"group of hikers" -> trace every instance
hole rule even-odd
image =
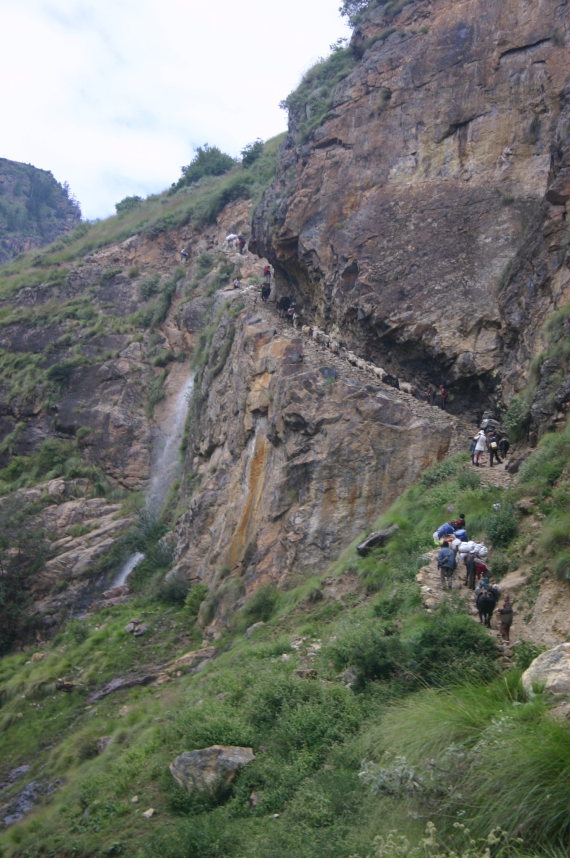
[[[480,621],[490,628],[491,617],[500,598],[500,589],[490,581],[491,570],[486,562],[488,555],[488,548],[483,544],[468,539],[464,513],[459,518],[442,524],[433,534],[434,542],[440,546],[437,558],[437,563],[443,590],[452,590],[455,575],[458,569],[458,558],[464,567],[463,583],[474,592],[474,598]],[[513,619],[513,607],[508,593],[504,598],[503,605],[496,611],[499,615],[499,629],[502,640],[509,643],[511,626]]]
[[[246,245],[246,241],[245,237],[241,234],[230,233],[225,237],[224,246],[227,250],[237,250],[243,256]]]
[[[478,467],[482,465],[482,458],[485,452],[489,451],[489,466],[493,468],[493,463],[501,464],[506,457],[510,447],[510,443],[506,434],[498,432],[492,425],[487,427],[482,427],[472,439],[470,447],[470,451],[471,461],[474,466]]]

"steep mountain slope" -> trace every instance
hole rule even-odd
[[[5,262],[22,252],[35,247],[42,247],[74,229],[81,220],[81,214],[78,204],[71,198],[67,189],[58,183],[50,172],[29,165],[0,158],[0,263]]]
[[[567,4],[373,0],[362,13],[351,44],[317,67],[289,98],[291,130],[278,155],[277,175],[259,206],[249,196],[267,182],[244,167],[167,192],[14,262],[0,270],[0,679],[0,785],[1,851],[10,858],[134,856],[180,858],[393,858],[484,858],[498,849],[517,858],[561,858],[568,855],[570,759],[567,723],[554,722],[549,701],[523,692],[519,674],[540,648],[568,639],[569,507],[567,197]],[[490,545],[493,574],[516,596],[515,647],[506,673],[495,642],[454,597],[423,605],[417,574],[434,558],[432,531],[462,509],[472,536]],[[519,435],[508,470],[489,477],[469,463],[466,450],[482,411],[491,410]],[[248,763],[219,790],[196,791],[187,755],[206,750]],[[425,384],[445,380],[451,385],[450,413],[424,401]],[[375,528],[388,530],[391,538],[365,557],[354,545]],[[278,299],[290,295],[302,305],[296,323],[278,311]],[[268,260],[273,266],[270,302],[262,302],[260,288]],[[234,232],[251,239],[243,255],[225,238]],[[128,560],[127,584],[111,588]],[[188,421],[178,450],[180,421],[187,409]],[[174,463],[162,457],[175,437]]]

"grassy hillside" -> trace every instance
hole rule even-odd
[[[201,645],[206,592],[199,586],[186,595],[153,585],[150,570],[135,601],[72,623],[33,659],[31,649],[2,660],[2,781],[19,766],[30,766],[3,792],[4,816],[10,814],[23,784],[34,783],[36,810],[2,834],[3,856],[206,856],[210,858],[352,856],[486,855],[555,856],[567,855],[570,832],[567,811],[570,794],[570,728],[551,719],[545,697],[525,698],[519,675],[537,649],[526,642],[516,645],[514,664],[506,673],[500,669],[494,640],[469,617],[461,600],[450,598],[431,614],[423,610],[415,575],[433,546],[431,532],[453,512],[465,511],[471,535],[493,545],[493,567],[498,576],[521,565],[538,544],[536,564],[541,576],[567,576],[562,558],[567,552],[570,430],[546,437],[523,467],[517,484],[507,491],[483,485],[461,456],[425,473],[418,485],[408,490],[377,525],[398,524],[400,529],[387,545],[362,559],[350,545],[333,568],[289,591],[258,590],[215,645],[216,656],[195,673],[174,670],[165,684],[127,688],[93,699],[110,679],[142,677]],[[224,796],[189,794],[176,784],[167,767],[180,753],[216,744],[252,746],[255,757]],[[134,617],[147,623],[146,634],[134,638],[125,628]],[[523,518],[515,506],[521,498],[537,512]],[[74,684],[70,692],[56,691],[56,679],[64,677]],[[262,621],[247,638],[243,631]],[[230,575],[223,586],[237,584]]]

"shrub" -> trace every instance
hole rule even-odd
[[[387,680],[406,667],[407,653],[398,636],[387,634],[388,629],[376,620],[363,620],[345,627],[325,649],[325,654],[338,671],[351,666],[356,671],[357,677],[357,689],[363,689],[371,680]]]
[[[515,509],[511,504],[502,505],[500,509],[494,512],[492,516],[485,521],[485,528],[486,534],[492,545],[498,547],[507,547],[517,534],[518,526],[518,516]]]
[[[196,154],[190,164],[182,168],[182,175],[174,187],[178,188],[193,184],[206,176],[219,176],[227,172],[236,166],[236,161],[230,156],[224,153],[217,146],[210,146],[207,143],[202,146],[198,146],[195,150]]]
[[[494,643],[484,628],[475,623],[465,614],[452,613],[446,617],[441,610],[426,620],[425,625],[408,641],[410,648],[410,668],[421,682],[436,685],[464,682],[469,678],[476,681],[489,680],[495,673],[495,664],[498,653]]]
[[[185,608],[191,617],[197,617],[202,603],[208,594],[208,588],[205,584],[199,583],[195,583],[191,587],[185,598]]]
[[[141,299],[146,301],[158,292],[160,279],[158,273],[152,273],[145,277],[139,285],[139,292]]]
[[[264,586],[255,591],[251,598],[248,601],[244,608],[244,616],[249,624],[261,621],[265,622],[270,619],[275,610],[278,600],[278,594],[274,587],[268,586]]]
[[[134,195],[126,197],[115,205],[117,215],[123,214],[133,210],[141,206],[143,202],[143,200],[140,196]]]
[[[512,398],[509,406],[503,418],[503,424],[512,441],[519,441],[524,439],[527,435],[530,419],[530,410],[527,398],[523,394]]]
[[[514,664],[517,669],[524,672],[530,665],[544,650],[545,649],[529,641],[520,641],[512,647]]]
[[[242,166],[246,167],[250,166],[261,156],[264,147],[262,142],[259,138],[254,142],[246,145],[241,151],[242,161],[241,160]]]
[[[169,604],[179,605],[184,603],[189,593],[189,582],[182,577],[176,575],[172,577],[167,576],[160,581],[155,589],[156,598],[160,601]],[[163,552],[163,559],[169,566],[172,557],[171,553]]]

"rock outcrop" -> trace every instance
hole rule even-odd
[[[232,746],[215,745],[208,748],[183,753],[170,764],[170,772],[178,784],[190,792],[204,792],[208,794],[217,795],[223,794],[231,784],[241,768],[254,760],[255,756],[251,748]]]
[[[566,2],[546,0],[533,4],[417,0],[407,4],[371,4],[350,43],[357,64],[337,88],[327,119],[304,139],[302,131],[309,99],[291,109],[289,135],[281,155],[277,178],[255,215],[251,248],[274,263],[280,290],[295,296],[320,325],[342,336],[353,349],[402,375],[436,382],[446,379],[455,397],[455,407],[502,400],[524,385],[529,360],[541,347],[542,326],[547,315],[570,298],[566,209],[569,192],[568,97],[568,12]]]

